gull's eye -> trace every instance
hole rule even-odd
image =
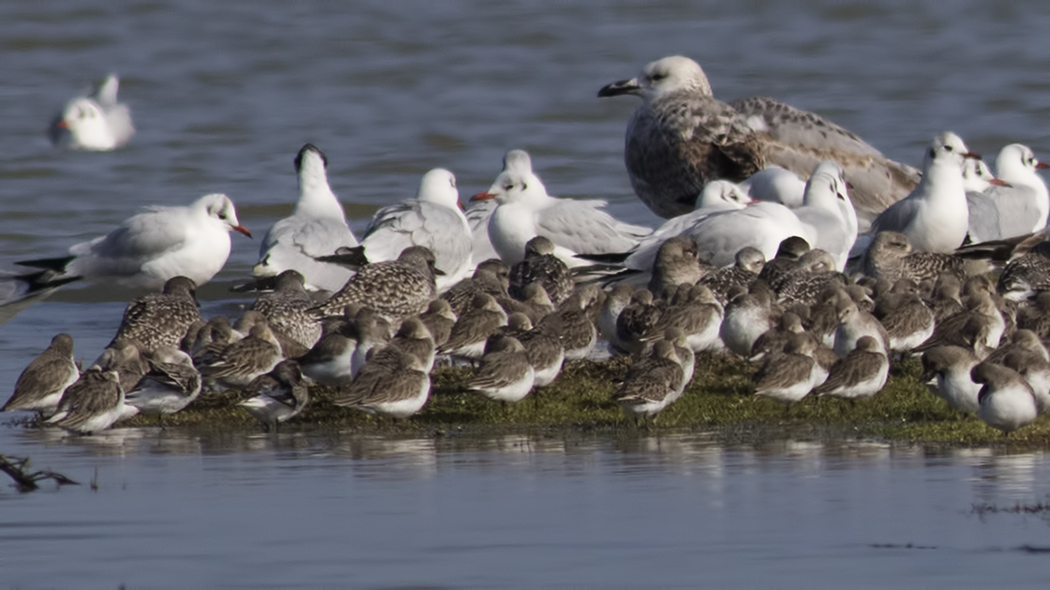
[[[651,74],[650,79],[653,81],[659,81],[667,78],[667,74],[662,72],[658,72]]]
[[[954,150],[953,146],[949,145],[945,145],[944,148],[946,151],[951,152]]]
[[[225,221],[227,218],[227,214],[223,212],[221,213],[219,213],[218,218]]]

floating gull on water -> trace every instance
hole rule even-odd
[[[130,109],[125,105],[117,102],[119,80],[116,74],[110,74],[90,95],[78,96],[67,103],[60,114],[56,116],[49,129],[49,136],[54,144],[61,144],[68,141],[68,148],[93,151],[108,151],[123,146],[131,139],[135,132],[131,117]]]
[[[347,225],[343,209],[329,185],[326,174],[327,158],[319,149],[311,144],[305,144],[294,160],[301,194],[292,216],[277,221],[268,231],[260,244],[259,261],[252,270],[255,276],[275,276],[286,270],[293,269],[303,274],[308,289],[321,289],[334,292],[343,286],[354,272],[341,266],[317,261],[315,257],[333,254],[339,247],[356,247],[358,243]]]
[[[829,159],[839,162],[846,170],[847,179],[855,186],[853,197],[860,215],[869,220],[913,188],[918,180],[917,170],[892,161],[854,134],[813,113],[801,111],[770,98],[755,97],[726,104],[715,99],[705,73],[694,60],[674,55],[645,65],[639,77],[610,84],[599,90],[598,97],[634,94],[643,100],[627,127],[625,161],[632,184],[640,199],[656,214],[668,218],[692,211],[696,195],[708,181],[722,178],[741,182],[770,163],[781,166],[805,178],[819,161]]]
[[[80,277],[95,279],[111,279],[126,287],[151,290],[160,289],[168,279],[178,276],[186,276],[199,286],[211,280],[224,266],[231,250],[230,231],[236,231],[250,237],[251,233],[239,223],[233,203],[225,194],[209,194],[198,199],[190,205],[181,207],[153,206],[129,218],[108,234],[73,246],[69,250],[71,256],[18,262],[17,264],[54,270],[63,273],[59,278]]]

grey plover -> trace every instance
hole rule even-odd
[[[344,308],[351,303],[361,303],[373,309],[380,315],[393,322],[398,322],[404,318],[422,313],[436,294],[435,273],[440,273],[434,266],[434,257],[431,251],[424,247],[414,246],[404,250],[395,261],[379,262],[363,267],[336,293],[326,302],[310,310],[318,316],[341,316]]]
[[[271,293],[263,294],[248,308],[263,314],[275,335],[281,343],[283,355],[289,358],[297,358],[306,353],[321,337],[322,328],[319,319],[306,311],[315,305],[305,288],[303,275],[295,269],[282,271],[276,278],[276,289]]]
[[[568,268],[554,253],[555,249],[554,243],[544,236],[537,236],[526,242],[524,259],[513,266],[510,271],[508,295],[522,301],[526,296],[524,291],[527,285],[536,281],[540,283],[554,304],[559,304],[571,294],[575,285],[573,277]]]
[[[131,302],[126,308],[119,328],[113,340],[125,339],[135,341],[142,352],[149,354],[160,345],[178,346],[192,324],[201,319],[195,293],[197,287],[191,279],[181,276],[176,276],[165,282],[162,293],[145,295]]]

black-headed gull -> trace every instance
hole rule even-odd
[[[435,267],[445,274],[437,276],[437,290],[441,292],[470,275],[472,268],[472,238],[470,226],[459,205],[459,197],[455,176],[448,170],[437,168],[429,171],[423,176],[416,198],[380,209],[374,216],[359,245],[370,263],[396,260],[403,250],[412,246],[422,246],[431,250],[435,258]]]
[[[135,132],[132,122],[130,110],[126,105],[118,103],[117,96],[119,80],[116,74],[110,74],[91,94],[75,97],[67,103],[60,114],[55,117],[49,130],[49,135],[54,144],[61,144],[68,141],[68,148],[92,151],[108,151],[123,146],[131,139]]]
[[[129,218],[108,234],[73,246],[68,250],[72,256],[17,262],[21,265],[51,269],[62,273],[61,277],[80,277],[98,280],[112,280],[123,286],[136,289],[159,290],[167,280],[177,276],[185,276],[199,286],[211,280],[224,266],[231,250],[230,231],[236,231],[250,237],[252,233],[238,221],[233,201],[223,193],[204,195],[186,207],[153,206]]]
[[[825,160],[817,165],[807,182],[802,206],[793,211],[812,238],[811,247],[826,250],[835,261],[835,268],[840,271],[844,270],[851,249],[857,238],[858,224],[856,214],[850,199],[842,167],[832,160]]]
[[[1010,144],[1002,148],[996,160],[996,169],[997,177],[1010,186],[990,186],[983,193],[994,202],[999,214],[1001,238],[1010,238],[1038,231],[1047,226],[1047,216],[1050,211],[1050,194],[1045,183],[1036,170],[1046,169],[1049,165],[1036,159],[1031,149],[1027,146],[1020,144]]]
[[[696,195],[706,183],[717,178],[741,181],[770,164],[779,165],[806,179],[817,162],[830,158],[845,166],[847,179],[854,185],[854,201],[860,213],[868,220],[912,189],[918,180],[917,170],[891,161],[856,135],[815,114],[794,108],[770,98],[755,97],[726,104],[714,98],[709,81],[700,66],[688,57],[671,56],[647,64],[638,77],[609,84],[601,89],[597,96],[638,95],[643,101],[628,124],[624,159],[636,194],[655,214],[668,218],[692,211]]]
[[[499,174],[489,190],[474,196],[472,200],[496,200],[498,204],[488,221],[488,237],[503,262],[512,265],[524,260],[526,242],[541,234],[555,243],[555,255],[569,266],[580,266],[590,264],[577,258],[576,253],[600,254],[626,251],[636,245],[640,239],[652,231],[648,228],[622,223],[602,210],[607,202],[594,200],[583,201],[550,196],[542,182],[532,169],[523,165],[529,159],[516,157],[516,150],[506,156],[505,162],[516,162],[516,165],[505,165],[505,170]]]
[[[905,198],[889,207],[872,222],[870,234],[874,235],[881,231],[896,231],[906,235],[914,250],[920,251],[948,253],[953,251],[961,245],[969,229],[969,217],[963,174],[963,167],[965,158],[980,158],[977,154],[970,152],[960,137],[949,131],[936,136],[930,143],[925,153],[922,179],[912,192]]]
[[[347,225],[343,208],[330,188],[326,173],[327,157],[313,144],[305,144],[294,159],[300,190],[299,200],[292,215],[277,222],[268,230],[260,245],[259,261],[253,269],[253,274],[260,277],[275,276],[286,270],[296,270],[304,276],[306,288],[313,290],[318,289],[335,292],[354,274],[348,268],[317,261],[315,257],[333,254],[339,247],[357,247],[358,242]]]

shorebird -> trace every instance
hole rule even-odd
[[[474,296],[474,300],[470,309],[461,315],[452,329],[449,337],[440,349],[441,353],[472,360],[477,360],[483,356],[486,340],[502,326],[507,324],[507,314],[494,298],[484,293],[479,293]]]
[[[650,356],[631,367],[615,397],[626,413],[637,421],[644,421],[654,417],[674,401],[682,381],[684,373],[673,343],[665,339],[655,342]]]
[[[283,359],[279,342],[264,320],[253,325],[246,337],[231,344],[205,364],[199,366],[202,375],[210,381],[217,381],[234,388],[244,387],[256,378],[273,370]]]
[[[495,333],[486,343],[485,350],[477,370],[468,384],[468,388],[496,401],[511,403],[519,401],[529,394],[535,383],[535,372],[524,346],[515,338]]]
[[[174,347],[165,345],[156,348],[149,360],[150,371],[131,389],[125,392],[125,405],[135,408],[137,413],[158,415],[163,425],[163,416],[180,411],[198,398],[202,388],[202,380],[189,355]]]
[[[337,405],[357,409],[370,414],[388,416],[398,419],[404,419],[420,411],[428,399],[431,387],[430,379],[421,362],[416,356],[395,346],[389,346],[379,351],[362,369],[355,381],[346,388],[339,391],[333,401]]]
[[[281,344],[283,355],[288,358],[297,358],[305,354],[315,345],[322,335],[322,327],[317,318],[308,312],[315,304],[305,288],[305,278],[300,272],[290,269],[281,272],[275,279],[275,288],[273,292],[261,295],[248,309],[262,313]]]
[[[550,324],[544,324],[534,328],[528,317],[520,313],[513,313],[508,318],[508,324],[503,333],[516,339],[523,345],[530,363],[534,370],[534,387],[543,387],[553,382],[560,373],[565,357],[565,353],[558,334],[552,328]]]
[[[433,253],[425,247],[413,246],[402,251],[396,261],[377,262],[363,267],[337,292],[324,303],[311,309],[312,313],[322,317],[340,316],[347,305],[354,303],[366,305],[388,320],[396,323],[405,318],[423,312],[436,293],[435,276],[441,272],[434,267],[435,259]]]
[[[109,151],[127,144],[135,133],[129,107],[118,102],[119,79],[116,74],[109,74],[90,95],[77,96],[68,102],[52,122],[49,131],[50,138],[54,144],[66,144],[73,149],[91,151]]]
[[[764,255],[757,249],[746,247],[737,252],[734,266],[724,267],[708,273],[701,278],[699,283],[709,288],[713,293],[720,304],[724,305],[728,301],[727,295],[735,286],[746,290],[758,277],[766,262]]]
[[[125,287],[147,290],[160,289],[167,280],[177,276],[185,276],[199,286],[211,280],[224,266],[231,249],[229,231],[236,231],[250,237],[251,232],[239,223],[233,202],[225,194],[208,194],[184,207],[153,206],[127,219],[107,235],[71,246],[69,256],[18,262],[17,264],[53,270],[60,273],[59,278],[80,277],[96,280],[112,280]]]
[[[641,200],[657,215],[668,218],[692,211],[696,196],[707,182],[716,179],[742,181],[769,164],[779,165],[805,179],[819,161],[831,159],[845,166],[847,179],[855,186],[854,199],[862,215],[868,220],[912,189],[919,178],[916,169],[893,162],[852,133],[813,113],[799,110],[768,97],[754,97],[726,104],[714,98],[707,76],[696,62],[683,56],[669,56],[646,65],[638,77],[605,85],[597,95],[602,97],[632,94],[643,99],[627,127],[625,161],[633,187]]]
[[[122,416],[124,411],[124,393],[117,372],[113,370],[92,366],[80,376],[78,380],[66,389],[55,413],[46,422],[80,434],[91,434],[108,428]]]
[[[287,421],[301,412],[310,401],[309,390],[303,379],[302,371],[295,360],[285,360],[276,365],[272,370],[253,379],[245,388],[245,394],[251,396],[238,404],[250,414],[266,426],[267,430],[276,431],[279,424]]]
[[[485,293],[497,299],[508,297],[510,266],[498,259],[489,259],[479,263],[474,272],[472,277],[462,280],[441,294],[441,299],[448,301],[454,314],[460,316],[470,308],[474,297],[478,293]]]
[[[300,192],[299,199],[291,216],[278,220],[265,234],[260,245],[258,262],[253,269],[253,274],[260,277],[275,276],[286,270],[297,270],[303,275],[307,289],[334,292],[343,286],[353,273],[350,269],[316,260],[320,256],[330,255],[340,248],[357,246],[358,242],[347,225],[344,210],[330,187],[327,177],[327,157],[319,148],[308,143],[301,148],[294,161]]]
[[[52,338],[49,346],[24,369],[17,379],[13,394],[0,411],[13,411],[18,410],[35,411],[46,417],[54,413],[62,397],[63,392],[79,378],[80,372],[73,356],[73,339],[69,334],[61,333]]]
[[[435,299],[429,304],[426,311],[419,316],[421,320],[427,328],[431,335],[436,346],[440,347],[447,341],[458,318],[448,301],[441,299]]]
[[[178,275],[165,282],[162,293],[145,295],[132,301],[125,309],[120,326],[113,340],[125,339],[134,341],[143,353],[149,354],[161,346],[179,346],[188,329],[193,323],[202,319],[198,309],[199,305],[196,298],[196,285],[191,279]]]
[[[978,397],[979,402],[978,417],[987,424],[1008,434],[1034,421],[1038,413],[1033,392],[1029,384],[1015,371],[1004,366],[988,363],[982,363],[971,369],[971,377],[975,383],[982,384]]]
[[[524,259],[513,266],[510,271],[508,292],[510,296],[520,300],[525,298],[524,290],[527,285],[536,281],[540,283],[554,304],[559,304],[571,294],[576,285],[567,265],[556,256],[554,243],[544,236],[537,236],[526,242]]]
[[[979,408],[978,394],[982,386],[971,379],[971,371],[980,361],[971,349],[950,345],[933,347],[923,353],[922,357],[923,371],[923,382],[935,382],[935,393],[946,401],[951,407],[962,412],[977,412]]]
[[[538,325],[558,334],[564,348],[566,360],[578,360],[586,358],[594,348],[597,342],[597,329],[595,325],[604,299],[604,293],[596,284],[581,285],[552,313],[547,316]]]
[[[825,395],[844,398],[852,400],[872,397],[884,388],[888,378],[889,368],[889,361],[878,341],[870,336],[864,336],[857,340],[857,347],[835,363],[831,368],[828,376],[824,382],[813,390],[816,395],[821,396]]]
[[[780,314],[780,310],[775,304],[775,295],[764,281],[758,279],[750,287],[747,293],[729,301],[725,308],[719,334],[725,346],[738,355],[748,357],[756,340],[775,325]]]
[[[812,356],[816,349],[815,341],[804,334],[797,334],[792,336],[784,352],[770,356],[756,376],[755,395],[771,398],[788,404],[800,401],[817,385],[822,372]]]
[[[969,228],[969,219],[965,188],[962,175],[964,159],[981,157],[969,151],[961,139],[953,133],[947,132],[934,137],[925,154],[922,177],[915,189],[903,199],[895,203],[878,215],[872,223],[870,231],[874,235],[881,231],[895,231],[905,234],[913,247],[918,251],[948,253],[952,252],[962,244]]]

